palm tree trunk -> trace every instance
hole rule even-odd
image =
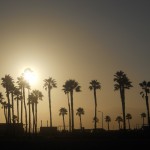
[[[71,103],[71,109],[72,121],[72,132],[74,129],[74,115],[73,102],[73,91],[70,91]]]
[[[122,105],[123,119],[123,127],[125,131],[126,129],[126,124],[125,111],[125,96],[124,89],[120,89],[120,92]]]
[[[108,132],[109,130],[109,121],[108,123]]]
[[[10,107],[10,103],[9,92],[7,91],[6,90],[8,102],[8,118],[7,116],[8,120],[8,123],[11,123],[11,116]]]
[[[23,94],[24,104],[25,112],[25,116],[26,128],[26,134],[27,132],[27,112],[25,99],[25,89],[23,87]]]
[[[97,102],[96,93],[96,89],[94,89],[94,94],[95,106],[95,118],[94,127],[96,131],[97,128]]]
[[[35,104],[35,132],[37,135],[37,101]]]
[[[34,108],[34,102],[32,102],[32,109],[33,121],[33,134],[35,131],[35,121]]]
[[[14,103],[13,92],[11,93],[12,99],[12,115],[13,123],[15,123],[14,120]]]
[[[119,131],[120,129],[120,121],[118,122],[119,126]]]
[[[29,88],[28,91],[28,100],[29,112],[29,135],[31,131],[30,132],[31,126],[31,110],[30,106],[31,106],[29,98],[30,93],[29,92]]]
[[[64,132],[65,130],[65,124],[64,115],[62,115],[63,119],[63,120]]]
[[[128,119],[129,131],[130,129],[130,120]]]
[[[147,93],[146,92],[146,97],[145,95],[146,101],[147,113],[148,124],[150,127],[150,122],[149,109],[149,105]]]
[[[143,122],[143,127],[144,125],[144,117],[142,118]]]
[[[69,115],[69,132],[71,132],[71,114],[70,105],[69,98],[69,94],[67,92],[68,103]]]
[[[21,87],[21,124],[23,124],[23,91]]]
[[[79,116],[80,118],[80,128],[82,131],[82,126],[81,115]]]
[[[5,105],[4,108],[4,114],[6,123],[8,123],[7,114],[7,109]]]
[[[17,114],[18,124],[19,122],[19,97],[17,95]]]
[[[48,91],[49,89],[48,93],[49,101],[49,106],[50,118],[50,127],[52,127],[52,117],[51,104],[51,92],[49,88]]]

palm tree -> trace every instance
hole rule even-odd
[[[10,106],[10,97],[9,97],[12,85],[13,85],[13,78],[9,75],[5,75],[5,77],[4,78],[0,78],[2,79],[2,83],[1,84],[6,90],[6,95],[8,102],[8,106]],[[12,107],[8,107],[8,123],[11,123],[11,113],[10,108]]]
[[[20,118],[19,115],[20,117],[19,110],[19,100],[21,100],[22,99],[20,90],[18,89],[20,88],[15,87],[14,93],[15,97],[14,98],[17,102],[17,120],[19,124],[19,120]]]
[[[114,121],[117,121],[119,126],[119,131],[120,129],[120,123],[124,121],[123,120],[121,116],[117,116],[116,120]]]
[[[80,128],[82,131],[82,124],[81,115],[84,115],[84,109],[80,107],[77,109],[77,111],[76,115],[78,115],[80,119]]]
[[[105,119],[106,123],[107,121],[108,127],[108,131],[109,129],[109,124],[111,121],[111,120],[110,116],[106,116]]]
[[[99,119],[98,118],[94,116],[93,118],[94,126],[94,131],[96,132],[95,127],[95,123],[96,121],[96,125],[99,121]]]
[[[32,93],[34,97],[35,102],[34,100],[35,106],[35,133],[37,133],[37,108],[38,100],[42,100],[43,96],[42,92],[38,90],[33,90]]]
[[[71,111],[69,97],[69,87],[65,84],[64,86],[63,84],[63,89],[61,90],[63,90],[65,94],[67,94],[68,105],[69,115],[69,132],[71,132]]]
[[[11,97],[12,103],[12,120],[14,124],[15,122],[14,118],[13,120],[14,112],[14,93],[15,87],[13,82],[10,88]]]
[[[33,94],[35,93],[30,93],[32,94],[29,94],[28,100],[29,98],[28,105],[30,104],[32,107],[32,114],[33,118],[32,116],[33,122],[32,126],[33,124],[33,133],[35,133],[35,110],[36,96]]]
[[[59,115],[62,115],[63,120],[64,132],[65,130],[65,121],[64,116],[67,115],[67,109],[65,108],[60,108],[59,113]]]
[[[94,94],[95,108],[95,117],[96,119],[97,117],[97,102],[96,91],[97,89],[101,89],[101,87],[100,83],[96,80],[92,80],[90,83],[89,89],[92,90],[93,90]],[[95,131],[97,127],[97,122],[95,118],[95,124],[94,125]]]
[[[26,134],[27,132],[27,123],[28,125],[27,120],[27,112],[26,103],[25,92],[25,88],[29,89],[28,88],[30,87],[28,82],[25,80],[23,76],[16,78],[18,79],[17,83],[18,83],[20,90],[21,88],[21,95],[22,93],[21,98],[22,96],[23,100],[21,103],[21,123],[23,123],[23,101],[24,103],[25,115],[26,129]]]
[[[42,86],[46,89],[44,90],[48,90],[49,106],[50,120],[50,127],[52,127],[52,117],[51,104],[51,92],[52,88],[57,88],[57,85],[55,80],[50,77],[49,78],[44,80],[44,86]]]
[[[80,91],[81,86],[79,86],[78,82],[74,80],[70,79],[71,80],[67,80],[65,83],[66,86],[69,93],[70,93],[71,107],[71,118],[72,124],[71,122],[72,126],[72,132],[74,129],[74,115],[73,100],[73,91],[80,92],[81,90]]]
[[[126,114],[126,118],[128,121],[129,129],[130,131],[130,120],[132,119],[132,115],[129,113]]]
[[[144,125],[144,118],[146,118],[146,113],[142,112],[144,113],[141,113],[142,123],[143,121],[143,127]]]
[[[149,82],[143,81],[144,82],[138,84],[141,86],[141,87],[143,91],[139,93],[141,94],[143,98],[145,97],[146,102],[147,114],[148,124],[150,127],[150,119],[149,110],[149,106],[148,95],[150,92],[150,80]]]
[[[128,78],[126,74],[122,71],[118,71],[114,76],[115,78],[114,77],[114,82],[116,82],[114,85],[114,89],[115,91],[118,90],[120,91],[121,101],[122,105],[123,119],[123,127],[125,131],[126,128],[126,120],[125,115],[126,117],[125,112],[125,89],[130,89],[132,86],[133,88],[132,83]]]

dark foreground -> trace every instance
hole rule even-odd
[[[91,149],[112,148],[125,149],[136,148],[141,148],[150,147],[150,136],[149,131],[131,131],[129,132],[109,132],[89,133],[60,133],[56,135],[49,136],[39,135],[41,134],[36,135],[12,136],[1,136],[0,139],[0,146],[4,148],[5,149],[9,148],[14,149],[44,149],[42,150],[51,149],[51,150],[58,149],[64,150],[69,149],[77,149],[75,150],[82,149]]]

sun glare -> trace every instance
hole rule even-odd
[[[29,68],[27,68],[25,69],[23,74],[26,81],[30,83],[28,84],[34,84],[35,83],[37,78],[35,72]]]

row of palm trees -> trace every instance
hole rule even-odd
[[[68,112],[66,108],[62,107],[61,109],[60,107],[59,114],[60,116],[61,114],[63,121],[63,125],[64,131],[66,130],[65,121],[65,114],[66,116]],[[80,107],[75,111],[77,111],[76,114],[77,115],[79,116],[80,122],[80,126],[81,132],[83,128],[82,125],[82,120],[81,116],[85,114],[84,109]],[[123,118],[121,116],[117,116],[115,120],[116,121],[118,122],[118,128],[119,130],[122,128],[121,125],[122,121],[123,123]],[[132,115],[129,113],[127,113],[126,116],[126,120],[128,120],[128,128],[129,130],[131,129],[130,122],[131,118],[132,120]],[[107,115],[106,114],[105,121],[107,124],[108,131],[110,129],[109,126],[111,121],[111,117]],[[141,115],[143,127],[145,125],[144,120],[146,117],[146,113],[142,113],[139,115]],[[97,118],[97,122],[99,121]],[[95,122],[94,118],[93,121]]]
[[[42,100],[43,96],[42,92],[38,90],[33,90],[30,94],[30,87],[29,83],[25,80],[23,76],[17,78],[17,85],[16,87],[13,78],[9,75],[5,75],[5,77],[0,79],[2,79],[2,81],[1,85],[5,88],[7,101],[3,101],[3,96],[1,92],[0,95],[0,101],[4,108],[4,114],[6,122],[7,123],[11,123],[11,121],[15,122],[16,118],[14,114],[14,101],[16,98],[17,102],[17,121],[23,123],[23,106],[24,104],[25,115],[26,129],[26,133],[27,131],[27,126],[29,122],[29,131],[30,133],[31,125],[31,110],[32,108],[33,129],[36,133],[37,131],[37,108],[38,100]],[[132,83],[127,76],[123,71],[117,71],[114,76],[114,90],[117,91],[119,90],[121,99],[122,106],[123,122],[123,129],[126,129],[126,121],[125,100],[125,90],[130,88],[133,87]],[[69,81],[68,79],[62,87],[64,88],[62,89],[67,96],[68,105],[69,121],[69,131],[73,131],[74,129],[74,96],[74,92],[79,92],[81,91],[81,87],[77,81],[70,79]],[[52,127],[52,121],[51,100],[51,92],[53,88],[57,88],[57,84],[54,78],[49,77],[49,78],[44,80],[44,83],[43,88],[48,91],[49,109],[50,123],[50,127]],[[95,108],[94,113],[94,129],[98,128],[97,127],[97,120],[98,122],[97,113],[97,97],[96,93],[98,89],[101,89],[101,83],[96,80],[92,80],[89,84],[89,88],[92,92],[93,90],[94,98],[94,104]],[[141,95],[146,101],[148,124],[150,127],[149,106],[148,99],[148,95],[150,92],[150,82],[143,81],[143,82],[139,84],[142,89]],[[19,101],[21,101],[21,120],[19,117]],[[25,89],[29,90],[28,91],[28,99],[27,97],[28,102],[26,102],[26,93],[25,95],[26,90]],[[28,114],[29,118],[27,118],[27,106],[25,105],[28,105]],[[11,98],[10,100],[10,96],[11,94]]]
[[[65,121],[64,116],[67,115],[67,111],[68,112],[66,108],[62,107],[61,109],[60,107],[59,114],[60,115],[62,115],[63,120],[63,124],[64,130],[66,130],[65,123]],[[77,109],[76,115],[78,115],[80,120],[80,128],[82,131],[82,121],[81,116],[84,115],[84,109],[80,107]]]
[[[13,78],[9,75],[4,75],[6,76],[2,78],[1,77],[2,81],[1,85],[5,88],[6,92],[7,103],[6,101],[4,101],[3,93],[0,93],[0,102],[2,105],[4,109],[4,114],[6,123],[10,124],[11,122],[15,123],[16,121],[23,124],[23,113],[24,112],[25,112],[25,130],[27,133],[28,123],[29,123],[29,131],[30,133],[31,125],[31,108],[32,106],[33,124],[33,132],[37,133],[37,108],[38,100],[41,100],[43,96],[42,92],[41,92],[38,90],[34,90],[30,93],[29,94],[30,88],[29,83],[25,80],[23,76],[17,78],[17,85],[16,87]],[[14,100],[18,101],[17,102],[17,115],[14,115]],[[28,89],[28,102],[26,102],[26,98],[25,89]],[[29,112],[28,114],[29,116],[29,121],[27,119],[27,104],[29,108]],[[19,101],[21,101],[21,113],[20,115],[19,106]],[[23,108],[23,104],[24,106],[24,111],[23,112]],[[10,97],[11,95],[11,99]],[[21,115],[21,119],[20,117]]]

